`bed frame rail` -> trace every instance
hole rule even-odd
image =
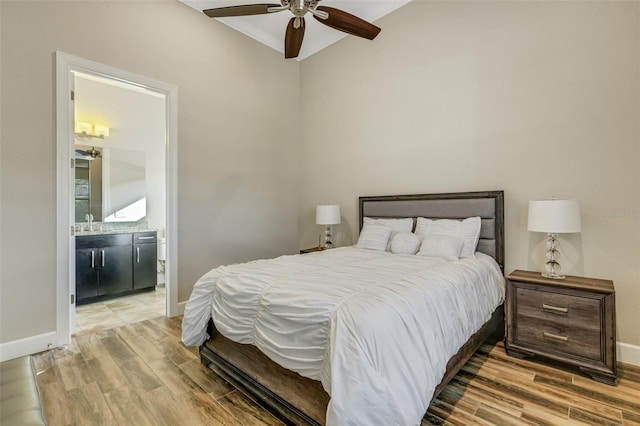
[[[212,370],[234,386],[256,400],[263,407],[287,424],[299,426],[307,425],[320,426],[324,424],[329,396],[324,390],[320,382],[303,377],[274,363],[256,348],[250,345],[236,343],[224,337],[218,332],[210,320],[210,340],[200,347],[201,363]],[[444,377],[436,388],[433,398],[435,398],[470,358],[483,342],[494,343],[502,339],[504,335],[504,312],[502,304],[493,313],[491,318],[460,349],[449,361]],[[227,357],[233,357],[232,363]]]

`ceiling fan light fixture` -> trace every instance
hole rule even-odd
[[[298,56],[303,41],[305,25],[304,17],[308,12],[317,20],[324,25],[339,31],[367,39],[373,40],[382,29],[354,15],[332,7],[318,6],[319,0],[281,0],[281,4],[254,4],[223,7],[203,10],[203,13],[212,18],[266,14],[288,10],[295,16],[290,20],[285,33],[284,47],[285,58],[294,58]]]
[[[292,14],[297,17],[301,17],[305,15],[307,12],[309,4],[307,1],[303,0],[293,0],[290,5],[289,8]]]

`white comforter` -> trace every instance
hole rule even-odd
[[[198,281],[186,306],[183,322],[183,342],[187,345],[199,345],[207,338],[206,325],[212,315],[216,326],[222,334],[233,341],[255,345],[275,362],[304,376],[320,381],[331,397],[327,413],[327,425],[417,425],[426,411],[436,387],[443,377],[448,359],[485,323],[503,299],[504,279],[496,261],[478,252],[475,257],[453,262],[419,256],[399,255],[347,247],[303,255],[287,256],[212,269]]]

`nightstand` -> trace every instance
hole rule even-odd
[[[507,330],[505,346],[508,354],[518,358],[541,356],[576,366],[597,381],[615,386],[617,379],[616,352],[615,299],[613,281],[570,276],[560,280],[545,278],[538,272],[516,270],[507,276],[506,299],[506,324]]]
[[[311,248],[303,249],[300,250],[300,254],[304,254],[321,251],[326,250],[322,247],[315,247]]]

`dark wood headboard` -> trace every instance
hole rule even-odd
[[[494,258],[503,270],[505,257],[504,242],[504,191],[488,191],[486,192],[475,192],[405,195],[379,196],[367,196],[359,198],[359,229],[362,229],[363,217],[384,218],[414,218],[414,229],[416,217],[422,217],[433,219],[452,219],[461,220],[468,217],[479,216],[481,220],[481,231],[477,250]]]

